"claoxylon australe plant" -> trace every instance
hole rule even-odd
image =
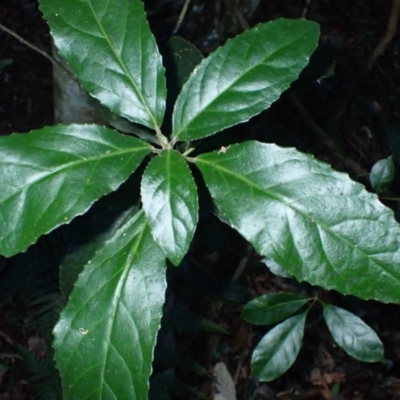
[[[139,131],[136,138],[99,125],[50,126],[22,135],[14,134],[0,139],[0,253],[7,256],[23,252],[42,235],[86,212],[95,201],[118,188],[140,165],[147,164],[141,180],[140,199],[132,198],[132,203],[141,202],[124,213],[110,229],[111,233],[96,242],[97,249],[80,274],[54,331],[55,358],[60,371],[65,399],[146,399],[154,347],[164,302],[166,259],[177,266],[187,252],[198,222],[198,194],[189,164],[199,170],[215,204],[215,213],[251,243],[258,252],[299,280],[363,298],[400,303],[400,230],[390,209],[383,206],[376,196],[329,166],[293,149],[252,141],[246,141],[203,154],[193,152],[199,140],[247,120],[270,106],[290,85],[306,65],[317,45],[319,33],[317,24],[309,21],[281,19],[256,26],[231,40],[199,63],[183,85],[170,114],[166,110],[166,87],[163,63],[150,29],[140,0],[40,0],[41,9],[50,27],[55,44],[86,91],[114,114],[154,133]],[[170,131],[161,132],[162,123]]]

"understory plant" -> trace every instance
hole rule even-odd
[[[316,301],[322,305],[325,322],[336,343],[352,357],[364,362],[385,362],[383,345],[376,333],[357,316],[344,309],[323,302],[316,298],[305,298],[294,294],[284,293],[271,293],[254,298],[244,306],[241,315],[244,320],[255,325],[277,325],[264,336],[253,351],[251,362],[251,373],[262,381],[271,381],[277,378],[287,371],[294,362],[301,348],[307,314]],[[302,308],[309,303],[304,311],[296,315],[291,316]]]
[[[55,360],[61,375],[65,399],[147,399],[153,353],[164,301],[166,260],[177,266],[188,251],[198,220],[199,202],[196,182],[203,179],[213,201],[215,214],[242,235],[260,254],[298,280],[366,299],[400,303],[400,230],[391,210],[382,205],[375,194],[369,193],[345,174],[334,171],[330,166],[296,150],[250,140],[201,153],[198,148],[205,138],[249,119],[270,106],[298,78],[317,46],[319,34],[318,24],[309,21],[281,19],[257,26],[228,41],[209,56],[196,62],[182,61],[177,69],[189,74],[167,93],[164,66],[140,0],[40,0],[40,7],[50,27],[55,44],[85,90],[114,116],[108,119],[116,127],[130,125],[132,134],[128,135],[103,125],[59,125],[0,138],[0,253],[8,257],[24,251],[41,236],[85,213],[101,197],[115,191],[137,170],[141,173],[140,194],[125,191],[125,199],[131,206],[90,243],[92,251],[76,281],[54,331]],[[324,310],[331,316],[340,313],[327,305]],[[181,61],[184,52],[173,50]]]

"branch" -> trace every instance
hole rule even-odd
[[[380,57],[384,52],[386,48],[395,35],[397,30],[397,26],[399,18],[400,8],[400,0],[393,0],[390,16],[385,34],[373,52],[367,64],[366,68],[366,72],[369,72],[373,67],[378,57]]]
[[[52,64],[62,68],[67,72],[70,74],[70,71],[66,70],[66,68],[56,60],[47,53],[29,42],[2,24],[0,22],[0,29],[12,36],[25,45],[40,54],[52,63]]]

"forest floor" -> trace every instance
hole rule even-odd
[[[206,212],[201,220],[191,253],[180,269],[169,272],[171,287],[166,307],[176,307],[192,315],[199,315],[225,329],[229,334],[185,331],[173,333],[173,348],[180,353],[184,353],[213,375],[216,363],[223,362],[233,379],[237,400],[308,399],[368,399],[387,400],[400,399],[400,306],[357,299],[274,275],[238,235]],[[206,55],[229,38],[258,23],[281,17],[295,18],[306,17],[321,25],[321,46],[316,67],[322,74],[334,67],[333,75],[301,86],[274,104],[271,109],[229,132],[236,142],[249,138],[295,147],[329,163],[367,186],[369,190],[368,173],[375,162],[392,154],[396,161],[400,160],[400,34],[391,39],[382,55],[368,68],[374,50],[384,35],[391,12],[391,3],[374,0],[310,0],[264,1],[248,0],[192,0],[177,33],[193,43]],[[303,347],[295,364],[284,376],[270,383],[259,383],[250,373],[251,351],[269,328],[251,326],[239,318],[241,308],[247,299],[274,291],[314,296],[355,313],[373,328],[384,343],[386,363],[367,364],[351,358],[336,345],[322,319],[320,309],[314,308],[307,323]],[[52,369],[49,341],[36,319],[38,311],[37,301],[57,289],[57,265],[51,264],[50,282],[33,292],[36,266],[42,275],[49,272],[36,261],[29,262],[25,257],[24,262],[0,259],[0,317],[0,400],[17,399],[56,398],[59,381]],[[52,66],[44,57],[0,30],[0,135],[16,132],[27,132],[53,123]],[[36,0],[0,0],[0,22],[42,50],[51,52],[50,37],[46,23],[42,20]],[[146,5],[150,23],[159,43],[164,44],[176,26],[183,0],[147,0]],[[170,387],[167,399],[196,398],[196,394],[184,394],[182,387],[189,387],[211,400],[217,390],[212,380],[194,371],[188,372],[178,366],[173,368],[178,388]],[[385,195],[392,198],[400,195],[399,173]],[[155,375],[169,372],[161,357],[155,364]],[[170,327],[164,326],[159,339],[166,343]],[[231,279],[240,266],[245,268],[234,283]],[[398,201],[390,201],[385,204],[397,211]],[[15,273],[23,267],[29,272]]]

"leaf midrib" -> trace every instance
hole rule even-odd
[[[374,263],[378,265],[389,275],[398,282],[400,283],[400,278],[393,274],[393,272],[389,271],[386,266],[374,257],[366,252],[358,246],[356,246],[347,239],[336,232],[333,231],[327,226],[318,219],[319,218],[312,217],[293,206],[292,203],[287,203],[284,199],[277,195],[269,192],[269,191],[252,181],[243,176],[234,173],[230,170],[216,163],[207,161],[203,159],[197,158],[196,162],[202,162],[216,169],[221,171],[222,176],[224,171],[228,175],[232,176],[237,179],[242,181],[251,187],[264,193],[271,198],[278,201],[282,203],[286,206],[304,217],[308,220],[318,225],[323,229],[339,239],[344,242],[351,246],[352,249],[357,251],[367,258],[373,260]]]
[[[138,96],[140,101],[144,107],[153,123],[155,129],[159,128],[156,119],[150,109],[142,93],[139,88],[139,85],[137,84],[129,70],[112,44],[109,36],[104,29],[97,16],[92,5],[92,0],[88,0],[88,4],[95,20],[95,21],[103,35],[120,66],[131,83],[135,91]]]
[[[118,283],[118,287],[115,291],[111,304],[117,297],[116,305],[112,317],[108,320],[110,321],[105,337],[107,337],[107,343],[110,343],[110,339],[114,325],[115,316],[120,305],[121,292],[125,284],[126,277],[130,271],[132,267],[131,263],[141,243],[146,227],[146,221],[144,218],[140,232],[133,238],[134,242],[125,263],[125,269]],[[101,382],[105,382],[104,375],[108,357],[111,346],[108,344],[104,358],[104,363],[102,364],[100,374],[101,378]],[[103,390],[104,386],[102,383],[100,393],[100,398],[102,398]],[[135,222],[137,223],[137,219]]]
[[[225,91],[220,92],[211,100],[203,106],[201,110],[198,110],[196,116],[184,125],[181,126],[177,133],[172,136],[178,140],[183,131],[187,131],[187,127],[191,124],[213,103],[223,94],[230,90],[237,82],[239,80],[243,78],[243,76],[251,72],[255,68],[259,66],[260,64],[264,64],[272,57],[278,52],[287,47],[292,45],[303,38],[303,37],[306,32],[302,32],[302,35],[271,53],[259,63],[252,66],[244,73],[231,82],[232,83],[223,90]],[[204,69],[209,67],[210,63],[212,64],[209,58],[204,61],[204,63],[208,62],[204,68]],[[190,95],[190,92],[186,92],[185,95]],[[178,103],[179,97],[176,102],[176,104]],[[191,77],[194,76],[192,72]]]
[[[36,184],[42,180],[44,180],[58,173],[64,169],[67,170],[71,168],[80,164],[89,163],[96,161],[103,160],[110,157],[117,157],[124,154],[128,153],[132,153],[133,156],[135,152],[141,152],[139,151],[144,150],[148,147],[146,145],[141,148],[135,148],[135,151],[132,151],[132,149],[124,150],[103,155],[99,157],[92,157],[68,163],[69,164],[63,164],[59,167],[48,173],[43,174],[38,178],[20,187],[16,191],[12,193],[8,196],[0,200],[0,204],[3,204],[11,198],[23,192],[29,187]]]

